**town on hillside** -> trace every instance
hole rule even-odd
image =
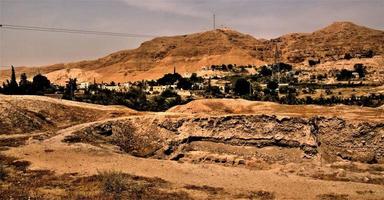
[[[314,72],[318,63],[313,60],[308,60],[308,67],[302,68],[280,62],[263,66],[227,64],[204,66],[197,73],[179,75],[175,66],[173,72],[167,73],[157,80],[146,80],[131,82],[117,83],[113,81],[109,83],[99,82],[95,79],[91,82],[79,82],[76,77],[69,78],[65,86],[55,85],[42,74],[38,74],[30,81],[24,72],[17,83],[15,72],[13,66],[10,80],[3,84],[0,92],[6,94],[36,94],[65,99],[108,105],[123,105],[140,110],[163,111],[175,105],[183,104],[195,99],[212,98],[242,98],[250,100],[269,101],[285,104],[307,104],[330,105],[336,104],[359,105],[377,107],[384,104],[384,94],[382,93],[383,75],[360,63],[355,63],[353,69],[343,69],[324,72]],[[345,60],[351,59],[346,54]]]

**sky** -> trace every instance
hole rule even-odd
[[[215,13],[217,27],[228,27],[244,33],[250,34],[257,38],[271,39],[292,32],[312,32],[328,25],[336,21],[349,21],[376,29],[384,30],[384,0],[0,0],[0,24],[46,27],[141,34],[160,36],[166,36],[185,34],[205,31],[213,29],[213,13]],[[39,66],[66,62],[95,59],[120,50],[136,48],[143,42],[152,38],[135,38],[77,34],[41,32],[0,29],[0,66]]]

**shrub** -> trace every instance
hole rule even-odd
[[[345,53],[344,58],[344,59],[349,60],[353,58],[350,53]]]
[[[362,64],[356,64],[354,66],[355,72],[356,72],[359,74],[359,78],[364,78],[367,72],[366,67]]]
[[[313,67],[311,66],[317,66],[315,65],[320,64],[320,60],[308,60],[308,61],[309,66]]]
[[[106,171],[104,172],[99,172],[99,176],[101,179],[102,184],[102,188],[105,193],[109,193],[120,194],[127,189],[127,183],[124,177],[124,174],[120,172],[112,171]]]
[[[7,176],[7,172],[4,166],[2,165],[4,164],[0,164],[0,181],[5,180],[5,179]]]
[[[346,69],[342,69],[337,75],[336,73],[336,77],[338,81],[347,81],[353,78],[354,77],[352,71],[350,71]]]

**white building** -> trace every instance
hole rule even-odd
[[[91,84],[90,82],[83,82],[78,85],[78,89],[82,89],[83,90],[88,89]]]
[[[152,93],[161,93],[168,89],[176,90],[175,89],[177,88],[177,85],[167,85],[165,86],[161,85],[159,86],[152,86],[149,88],[149,92]]]

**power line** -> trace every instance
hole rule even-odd
[[[126,33],[113,32],[97,31],[90,30],[74,29],[58,28],[46,27],[30,26],[16,25],[4,24],[0,24],[0,28],[3,29],[19,30],[24,31],[30,31],[49,32],[62,33],[79,34],[100,35],[108,36],[121,37],[125,37],[146,38],[150,38],[157,37],[159,36],[153,35],[140,34]]]

